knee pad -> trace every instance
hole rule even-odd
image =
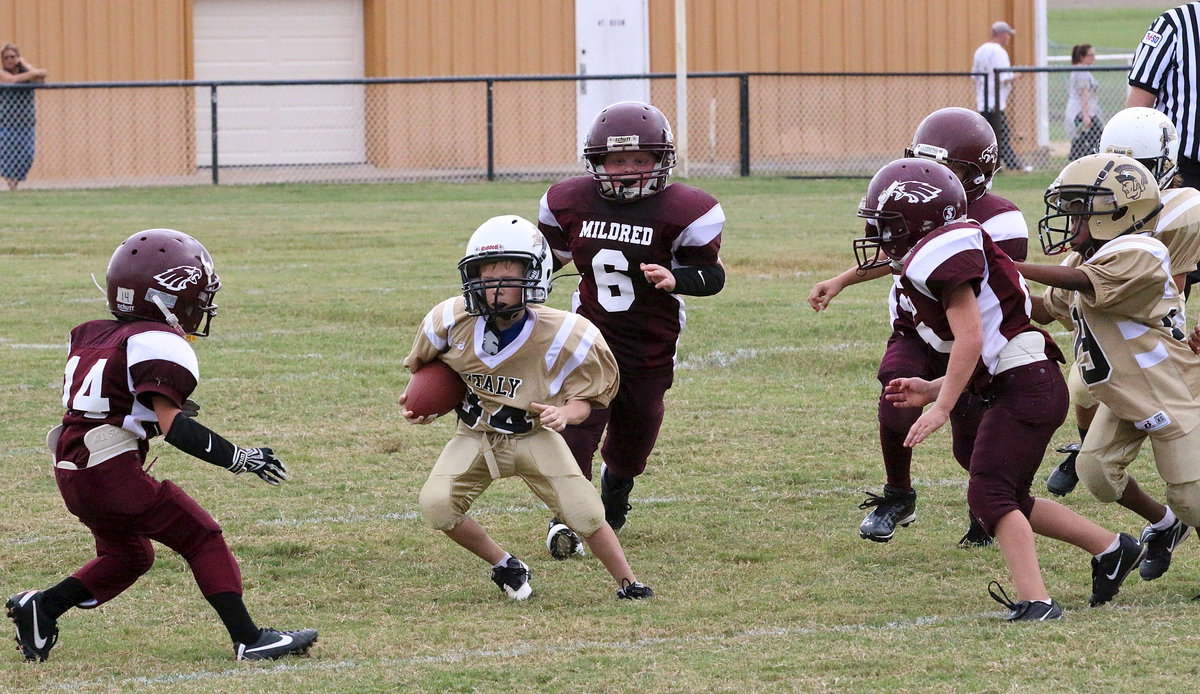
[[[1167,484],[1166,491],[1166,497],[1167,503],[1178,518],[1188,525],[1195,527],[1200,527],[1200,480],[1177,484]]]
[[[1076,471],[1079,478],[1094,497],[1101,502],[1110,503],[1116,502],[1122,495],[1127,484],[1127,476],[1124,469],[1115,465],[1107,465],[1097,458],[1094,453],[1085,449],[1080,451],[1076,458]]]
[[[447,531],[453,529],[464,517],[463,513],[457,508],[448,494],[448,490],[442,489],[440,485],[431,484],[427,482],[420,492],[419,499],[419,504],[423,517],[428,525],[436,530]]]
[[[969,482],[967,496],[969,511],[979,522],[989,535],[994,536],[996,525],[1001,518],[1014,510],[1018,510],[1028,517],[1032,507],[1032,500],[1027,493],[1020,499],[1015,496],[1007,485],[984,476],[976,475]]]
[[[906,434],[922,413],[922,408],[899,408],[889,401],[885,400],[881,394],[878,409],[878,419],[880,426],[889,431],[902,436]]]

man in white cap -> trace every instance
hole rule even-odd
[[[1010,143],[1010,131],[1005,113],[1008,95],[1017,74],[1011,72],[997,73],[996,71],[1011,67],[1010,57],[1006,49],[1016,31],[1006,21],[996,21],[991,28],[991,38],[977,49],[974,55],[972,72],[975,73],[977,109],[992,126],[996,134],[1001,160],[1005,167],[1016,170],[1030,171],[1031,167],[1022,166]],[[997,75],[1000,81],[998,91],[992,81]]]

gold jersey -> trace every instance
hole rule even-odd
[[[1075,343],[1076,364],[1090,392],[1120,418],[1152,436],[1170,439],[1186,434],[1200,423],[1200,359],[1186,344],[1181,297],[1172,280],[1171,258],[1162,242],[1145,235],[1129,235],[1108,242],[1085,262],[1075,253],[1062,264],[1078,266],[1090,279],[1093,292],[1070,292],[1059,289],[1048,290],[1046,305],[1057,318],[1065,305],[1076,330]]]
[[[461,422],[475,431],[505,434],[520,434],[541,426],[538,414],[530,408],[531,403],[561,406],[572,400],[587,400],[595,407],[607,407],[617,390],[619,379],[615,358],[598,329],[583,316],[536,304],[528,305],[526,322],[512,341],[494,354],[485,349],[486,319],[466,314],[464,298],[458,297],[437,304],[425,317],[403,365],[411,371],[438,358],[458,373],[467,386],[467,394],[457,411]]]
[[[1163,209],[1158,213],[1156,227],[1149,234],[1163,243],[1168,248],[1172,275],[1184,274],[1196,269],[1200,259],[1200,191],[1192,188],[1179,188],[1162,191],[1161,198]]]

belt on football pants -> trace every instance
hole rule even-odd
[[[55,460],[54,467],[67,470],[79,470],[93,467],[109,460],[125,452],[139,450],[139,438],[128,430],[108,424],[102,424],[88,431],[84,436],[84,443],[89,452],[87,464],[82,467],[71,461]],[[56,457],[57,443],[63,428],[61,424],[50,430],[47,435],[47,446]]]

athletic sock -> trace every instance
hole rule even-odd
[[[51,618],[56,619],[71,608],[95,598],[81,581],[74,577],[68,577],[53,587],[43,591],[43,605],[47,613]]]
[[[224,592],[205,597],[217,613],[229,633],[231,640],[236,643],[251,644],[257,642],[261,632],[249,615],[241,595],[231,592]]]
[[[497,564],[493,564],[493,568],[505,568],[509,559],[514,557],[510,554],[506,552],[504,556]]]
[[[1151,528],[1155,530],[1164,530],[1168,528],[1176,522],[1177,518],[1172,509],[1168,506],[1162,519],[1155,523],[1151,524]]]
[[[1120,545],[1120,536],[1119,534],[1108,547],[1108,548],[1099,554],[1094,555],[1097,560],[1101,559],[1105,555],[1118,549]]]

